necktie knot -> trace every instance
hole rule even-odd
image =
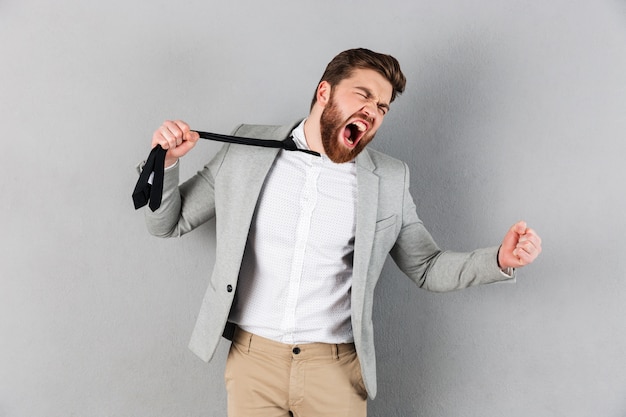
[[[297,146],[292,136],[290,136],[283,141],[283,149],[290,151],[294,151],[298,150]]]

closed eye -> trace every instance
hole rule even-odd
[[[372,91],[365,87],[356,87],[355,93],[363,98],[363,99],[368,100],[376,100],[372,92]],[[377,108],[378,106],[379,111],[383,116],[387,114],[389,110],[389,105],[385,103],[377,103]]]
[[[368,89],[364,87],[356,87],[355,92],[358,95],[366,99],[371,99],[373,95],[372,96],[372,92]]]

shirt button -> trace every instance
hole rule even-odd
[[[294,347],[296,348],[293,348],[292,352],[297,355],[301,352],[301,349],[298,347]]]
[[[227,285],[227,292],[229,292],[229,293],[233,291],[233,289],[232,285],[228,284],[230,285]]]

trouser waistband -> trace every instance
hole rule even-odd
[[[288,356],[301,359],[316,357],[317,358],[325,357],[338,358],[342,355],[348,353],[352,353],[356,350],[354,343],[331,344],[325,343],[286,344],[268,339],[251,333],[237,327],[234,333],[233,342],[241,346],[249,352],[256,350],[280,356]]]

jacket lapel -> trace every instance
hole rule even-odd
[[[244,240],[247,240],[247,235],[260,193],[266,178],[279,152],[280,149],[244,146],[233,146],[230,151],[237,153],[237,158],[231,158],[235,163],[233,173],[237,175],[236,181],[245,181],[244,187],[233,187],[244,192],[229,199],[230,213],[237,213],[239,217],[237,221],[241,226],[238,230],[245,234]],[[284,140],[289,136],[297,124],[290,126],[265,126],[259,127],[252,125],[240,125],[234,132],[237,136],[252,137],[263,139]]]
[[[220,184],[220,203],[217,207],[221,221],[216,223],[216,231],[220,244],[221,254],[227,257],[228,275],[232,274],[236,275],[240,266],[257,202],[266,177],[279,151],[278,149],[268,148],[254,148],[244,145],[231,145],[229,152],[233,152],[234,156],[228,159],[229,166],[223,168],[220,174],[225,179]]]
[[[354,258],[353,267],[352,299],[353,317],[361,317],[366,286],[366,280],[375,231],[378,204],[379,178],[374,172],[376,167],[371,158],[367,149],[356,157],[357,171],[357,184],[358,190]]]

